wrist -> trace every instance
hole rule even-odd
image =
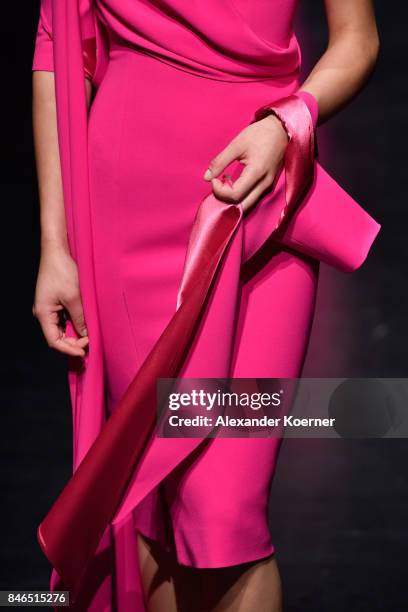
[[[273,129],[276,135],[277,130],[280,134],[282,142],[282,145],[287,145],[289,141],[288,134],[281,120],[275,113],[271,112],[271,113],[267,115],[261,120],[264,125],[269,128]]]
[[[68,239],[66,234],[58,234],[46,232],[42,232],[41,237],[41,251],[49,251],[51,250],[56,251],[60,251],[64,252],[69,253],[69,248]]]

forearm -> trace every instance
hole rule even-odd
[[[300,89],[311,93],[316,99],[319,109],[319,122],[324,121],[348,103],[361,89],[370,75],[376,63],[379,47],[379,41],[374,16],[370,10],[361,20],[355,19],[347,20],[345,15],[336,15],[337,22],[331,23],[336,19],[328,12],[329,26],[329,43],[326,51],[318,62]]]
[[[33,71],[33,132],[40,207],[41,239],[42,245],[53,243],[67,247],[67,236],[64,207],[61,173],[58,143],[56,107],[54,79],[54,73],[45,71]]]
[[[54,76],[53,72],[39,70],[33,72],[33,132],[40,206],[41,243],[43,247],[54,245],[68,250],[68,243],[63,194],[62,179],[58,143],[57,120]],[[87,102],[89,107],[91,96],[91,83],[86,79]]]
[[[32,314],[38,319],[45,337],[49,346],[65,354],[78,357],[85,357],[88,339],[80,292],[77,266],[71,255],[68,242],[59,152],[54,74],[52,70],[43,68],[33,70],[33,130],[39,192],[41,227],[41,255],[38,273]],[[77,338],[66,334],[66,327],[61,319],[61,311],[65,311],[77,334]],[[87,95],[89,104],[91,89],[91,82],[87,81]]]

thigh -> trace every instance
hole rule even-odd
[[[265,556],[273,551],[268,522],[268,506],[270,486],[275,471],[281,438],[220,438],[206,441],[168,476],[164,483],[174,531],[178,558],[181,563],[198,567],[216,567],[242,563]],[[317,285],[318,263],[284,251],[278,251],[257,271],[258,262],[244,273],[241,306],[237,323],[237,332],[232,371],[233,377],[295,377],[299,375],[303,362],[311,329]]]
[[[300,376],[309,340],[315,306],[318,279],[319,263],[315,260],[295,254],[286,250],[275,250],[272,255],[266,253],[266,263],[258,260],[245,270],[243,277],[241,303],[238,316],[236,337],[231,372],[232,377],[243,378],[296,377]]]

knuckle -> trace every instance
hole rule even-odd
[[[73,301],[78,300],[80,296],[78,288],[75,284],[70,282],[71,283],[66,283],[64,288],[63,295],[65,301],[70,300],[68,301]]]
[[[64,297],[62,301],[64,305],[72,305],[74,304],[76,300],[76,296],[75,293],[68,290],[67,292],[66,290]]]
[[[242,195],[241,190],[237,190],[237,191],[231,193],[230,198],[232,202],[237,203],[242,199]]]
[[[39,306],[38,305],[35,309],[34,313],[33,313],[36,319],[39,320],[43,319],[45,314],[45,310],[43,307]]]
[[[217,168],[220,162],[219,161],[219,156],[218,156],[214,158],[209,162],[208,167],[211,171],[215,171]]]
[[[258,161],[253,164],[253,168],[252,169],[254,178],[257,179],[261,177],[265,174],[265,168],[263,164],[260,162]]]
[[[274,173],[271,171],[267,173],[264,180],[265,185],[269,186],[273,184],[274,178]]]

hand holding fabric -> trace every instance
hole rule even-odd
[[[33,314],[38,320],[49,347],[70,356],[77,357],[85,357],[89,341],[87,333],[79,287],[77,266],[68,251],[58,245],[52,245],[42,249],[39,269],[36,286],[34,304],[32,310]],[[62,315],[67,315],[69,324],[62,324]]]
[[[279,119],[272,114],[247,126],[215,157],[211,161],[203,179],[211,181],[214,194],[218,199],[228,202],[241,204],[244,212],[253,207],[265,191],[273,185],[288,143],[288,137]],[[234,182],[224,181],[219,176],[233,161],[238,161],[245,167]]]

